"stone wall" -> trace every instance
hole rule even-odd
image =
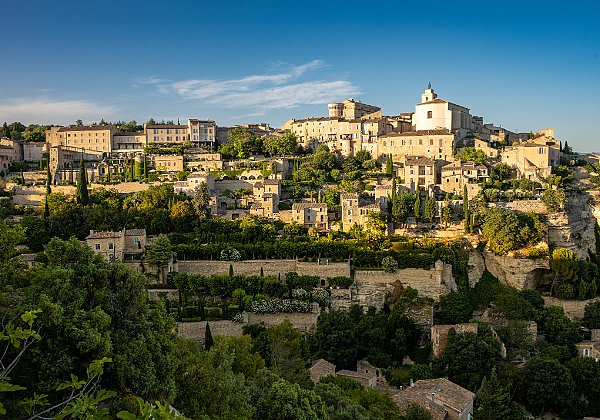
[[[262,324],[268,327],[282,323],[287,317],[294,327],[304,333],[313,332],[316,328],[317,321],[320,313],[287,313],[267,314],[245,313],[245,320],[249,325]]]
[[[558,306],[563,308],[566,314],[570,319],[574,320],[578,320],[583,318],[585,306],[589,303],[600,300],[600,296],[595,298],[586,300],[562,300],[554,297],[546,296],[542,296],[545,302],[545,306]]]
[[[196,322],[181,322],[177,323],[177,330],[179,335],[188,339],[204,344],[205,332],[207,321],[198,321]],[[217,320],[215,321],[209,321],[212,336],[234,336],[238,337],[243,334],[242,330],[243,324],[227,320]]]
[[[149,301],[155,301],[160,300],[163,295],[170,300],[179,300],[179,294],[177,289],[147,289]]]
[[[347,263],[319,263],[300,262],[296,260],[248,260],[235,262],[225,261],[213,261],[207,260],[185,261],[179,260],[179,272],[190,274],[201,274],[206,276],[215,275],[227,275],[231,264],[235,275],[259,275],[262,267],[264,276],[284,277],[287,272],[296,272],[301,275],[318,275],[323,278],[339,276],[350,276],[350,271]]]
[[[547,213],[546,207],[541,200],[517,200],[510,202],[503,202],[489,203],[489,208],[505,208],[513,211],[517,211],[525,213],[531,212],[539,214],[543,214]]]

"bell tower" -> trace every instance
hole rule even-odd
[[[427,87],[423,94],[422,95],[422,103],[424,103],[428,102],[437,98],[437,94],[434,91],[431,86],[431,83],[429,82]]]

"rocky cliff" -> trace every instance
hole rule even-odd
[[[568,203],[564,211],[547,214],[548,230],[548,243],[551,248],[566,248],[572,250],[577,257],[583,259],[587,259],[590,252],[595,253],[596,249],[595,226],[600,216],[600,203],[596,195],[592,195],[587,192],[570,192],[568,195]]]

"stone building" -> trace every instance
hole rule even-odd
[[[184,170],[184,157],[181,155],[169,154],[171,155],[151,155],[150,158],[155,170],[158,172],[180,172]]]
[[[328,103],[329,117],[352,119],[360,118],[378,112],[382,109],[372,105],[365,104],[351,98],[339,103]]]
[[[188,125],[189,141],[191,142],[192,146],[198,148],[211,149],[215,148],[217,136],[217,127],[215,121],[211,120],[188,119]]]
[[[355,193],[348,194],[341,194],[340,199],[341,209],[342,231],[347,232],[355,225],[365,228],[369,218],[368,214],[373,212],[378,214],[382,212],[382,206],[381,202],[371,203],[366,203],[360,199],[359,195]]]
[[[63,127],[52,127],[46,131],[46,141],[50,147],[63,146],[74,149],[77,149],[86,153],[100,155],[112,152],[113,135],[118,132],[118,128],[114,125],[94,125],[90,126],[80,125],[72,125]]]
[[[543,136],[530,140],[505,148],[501,153],[501,162],[505,163],[512,167],[516,170],[518,178],[525,178],[533,180],[544,178],[551,174],[552,168],[560,165],[560,146],[559,142],[552,138]]]
[[[454,132],[461,132],[465,134],[473,128],[473,120],[468,108],[440,99],[429,83],[429,85],[422,95],[422,102],[416,105],[413,117],[413,126],[416,131],[443,129]]]
[[[405,156],[398,169],[398,174],[403,181],[403,186],[409,189],[413,192],[421,190],[427,190],[431,187],[439,183],[439,173],[436,160],[427,157],[419,156]]]
[[[124,261],[133,261],[138,259],[145,250],[147,239],[145,229],[125,229],[117,232],[109,231],[90,231],[90,233],[86,238],[86,242],[89,247],[97,253],[101,254],[109,261],[115,260]]]
[[[328,376],[335,376],[335,372],[336,366],[326,360],[321,358],[314,362],[309,369],[310,378],[313,383],[318,383],[321,378]]]
[[[413,131],[398,133],[389,133],[378,137],[378,155],[380,158],[391,154],[394,162],[402,161],[407,156],[422,156],[430,159],[447,161],[448,162],[453,160],[453,150],[456,145],[457,135],[446,129],[438,129],[434,130]]]
[[[113,134],[112,147],[112,151],[115,153],[129,153],[138,154],[143,153],[144,148],[147,146],[146,137],[146,133],[142,131],[138,132],[118,132]]]
[[[446,192],[458,194],[462,194],[464,185],[471,184],[478,184],[485,181],[489,178],[489,173],[488,169],[485,165],[477,164],[473,162],[463,162],[457,161],[447,164],[441,168],[441,189]]]
[[[329,228],[328,222],[327,205],[326,203],[294,203],[292,206],[292,220],[308,228],[313,228],[319,232],[326,232]]]
[[[458,333],[464,333],[469,332],[477,334],[478,326],[476,323],[462,323],[464,324],[442,325],[436,325],[432,326],[431,331],[432,353],[434,358],[440,357],[443,353],[447,344],[450,330],[453,329]]]
[[[253,216],[266,217],[271,219],[275,217],[279,212],[279,198],[278,194],[272,193],[263,193],[260,197],[255,198],[253,203],[250,208],[250,214]]]
[[[473,415],[473,406],[475,395],[474,393],[452,382],[445,378],[436,378],[438,379],[419,380],[402,390],[393,397],[401,410],[406,409],[408,403],[416,403],[428,411],[434,419],[463,420],[470,420]]]
[[[0,172],[8,172],[10,166],[14,163],[20,161],[19,154],[18,142],[8,139],[0,139]]]
[[[575,345],[577,349],[577,353],[579,357],[589,357],[594,359],[599,362],[600,358],[600,329],[591,329],[591,340],[583,341]]]
[[[144,124],[144,130],[146,137],[147,144],[169,144],[171,145],[182,144],[189,141],[189,129],[188,125],[174,124]]]

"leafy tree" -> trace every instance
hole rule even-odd
[[[565,207],[568,201],[563,189],[548,189],[543,192],[541,199],[544,204],[549,211],[558,212],[564,210]]]
[[[475,391],[479,388],[484,377],[490,375],[492,368],[499,357],[499,345],[491,342],[474,333],[456,333],[454,329],[451,329],[448,336],[448,341],[445,350],[441,356],[433,362],[434,373],[439,376],[443,376],[469,390]]]
[[[282,379],[274,383],[265,395],[258,401],[257,410],[257,416],[262,419],[269,420],[325,420],[329,419],[326,406],[318,395],[310,390],[303,389],[297,384],[292,384]]]
[[[283,322],[268,329],[268,338],[270,357],[270,366],[282,375],[283,378],[292,382],[306,384],[308,383],[308,372],[305,367],[305,361],[303,357],[304,341],[301,333],[295,329],[287,317]]]
[[[544,226],[538,216],[530,214],[520,216],[507,209],[499,208],[493,208],[486,211],[484,221],[482,225],[482,236],[487,242],[487,247],[493,252],[498,255],[504,255],[510,251],[522,248],[528,245],[532,245],[536,243],[542,238]]]
[[[158,270],[159,278],[164,284],[166,280],[164,270],[168,266],[173,254],[171,242],[167,236],[163,235],[159,235],[153,243],[147,247],[144,259],[150,267],[154,267]]]
[[[490,179],[495,182],[497,181],[501,182],[510,179],[512,172],[512,168],[508,164],[504,163],[497,163],[492,169],[490,173]]]
[[[187,418],[179,413],[173,408],[166,404],[162,404],[158,401],[152,404],[143,400],[142,398],[136,397],[136,400],[139,406],[138,410],[133,413],[124,409],[117,414],[117,418],[124,420],[187,420]]]
[[[228,131],[227,138],[227,148],[220,147],[220,151],[225,154],[229,154],[229,152],[233,152],[237,158],[246,158],[253,154],[260,153],[262,147],[261,140],[256,138],[256,136],[249,130],[239,127],[234,127]]]
[[[410,403],[404,413],[400,416],[400,420],[431,420],[432,416],[426,409],[420,406],[415,403]]]
[[[83,153],[80,160],[80,165],[78,177],[77,182],[77,189],[76,193],[77,203],[85,207],[88,204],[89,200],[87,181],[87,175],[84,158],[83,159]]]
[[[525,365],[524,380],[527,385],[526,390],[526,404],[529,411],[535,415],[540,415],[550,408],[559,412],[569,412],[575,400],[575,384],[571,375],[568,369],[555,359],[546,359],[539,357],[534,357]]]
[[[566,363],[566,366],[569,370],[575,384],[577,406],[580,409],[577,415],[584,416],[597,416],[600,411],[600,362],[588,357],[575,357]]]
[[[291,155],[297,150],[298,144],[296,137],[293,133],[287,133],[280,136],[274,136],[266,138],[263,143],[263,147],[265,151],[271,154],[287,155]]]
[[[392,208],[392,220],[396,223],[404,223],[409,214],[413,212],[414,208],[414,203],[416,199],[416,195],[408,191],[400,191],[393,197]]]
[[[207,321],[205,329],[205,339],[204,343],[205,347],[206,350],[210,350],[213,346],[214,343],[209,323]]]
[[[600,301],[595,301],[589,303],[585,306],[583,320],[582,318],[582,323],[586,328],[595,329],[600,328]]]
[[[460,149],[458,153],[456,154],[456,158],[461,161],[471,161],[478,164],[485,164],[487,161],[487,157],[484,151],[480,149],[476,149],[473,147],[465,147]]]
[[[485,377],[481,390],[476,397],[474,417],[477,420],[502,420],[510,417],[510,398],[509,389],[503,386],[499,380],[496,372],[496,368],[493,367],[489,379]]]
[[[382,259],[382,268],[384,268],[384,272],[385,271],[389,273],[393,273],[397,270],[399,265],[397,260],[392,256],[387,256]]]
[[[440,307],[441,305],[440,318],[447,324],[454,324],[467,322],[471,319],[473,308],[469,294],[464,292],[453,291],[454,292],[444,295],[440,298]]]
[[[447,194],[446,197],[444,204],[441,209],[440,212],[440,222],[445,224],[446,228],[452,221],[452,209],[450,206],[449,196]]]
[[[560,345],[572,345],[582,340],[579,326],[576,322],[571,322],[565,313],[563,307],[551,306],[544,309],[541,319],[538,319],[545,332],[546,339],[548,342]]]
[[[351,369],[355,367],[358,355],[357,351],[358,343],[357,333],[355,329],[355,325],[348,312],[342,311],[331,311],[328,313],[323,313],[319,318],[317,324],[317,329],[312,341],[312,348],[315,358],[323,358],[333,363],[340,368],[347,368]]]
[[[195,189],[193,198],[192,199],[192,203],[194,210],[196,214],[201,220],[206,218],[209,214],[209,202],[210,198],[207,187],[205,182],[201,182]]]

